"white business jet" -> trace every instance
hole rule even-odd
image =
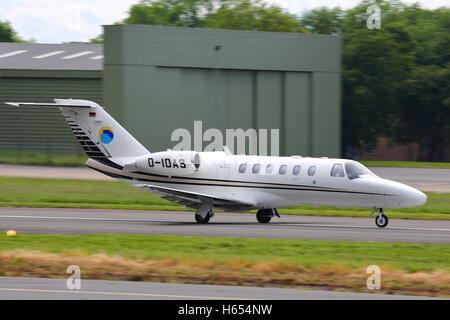
[[[378,227],[385,227],[388,223],[388,217],[384,214],[383,209],[419,206],[426,203],[427,195],[407,185],[378,177],[364,166],[352,160],[293,156],[282,157],[233,155],[228,150],[212,152],[176,151],[150,152],[143,146],[99,105],[88,100],[55,99],[53,103],[35,103],[5,102],[13,106],[53,106],[59,108],[88,157],[86,165],[97,171],[143,189],[153,192],[170,201],[196,209],[195,218],[198,223],[207,223],[214,215],[214,209],[221,209],[227,211],[243,211],[258,209],[256,216],[258,222],[267,223],[275,216],[280,217],[276,208],[296,206],[315,206],[355,207],[372,208],[371,216],[377,212],[375,222]]]

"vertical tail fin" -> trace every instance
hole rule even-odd
[[[128,157],[136,157],[151,153],[143,146],[127,131],[116,121],[100,106],[94,102],[86,100],[60,99],[54,99],[55,103],[29,103],[11,102],[6,104],[17,106],[24,105],[33,106],[52,106],[59,107],[64,117],[68,123],[78,141],[81,145],[85,153],[91,158]]]

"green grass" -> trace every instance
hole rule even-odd
[[[100,279],[233,285],[309,287],[367,292],[366,283],[368,275],[365,269],[371,265],[379,266],[382,273],[382,289],[376,293],[404,293],[450,297],[450,245],[398,243],[376,243],[335,241],[229,238],[177,236],[117,235],[108,234],[98,235],[42,235],[20,234],[11,238],[0,234],[0,276],[23,276],[65,278],[67,265],[74,264],[80,266],[84,279]]]
[[[181,259],[202,259],[222,261],[233,259],[238,259],[248,261],[279,261],[290,262],[306,266],[340,264],[354,268],[358,268],[374,264],[408,272],[429,272],[435,270],[450,270],[450,246],[437,244],[380,243],[304,240],[231,238],[213,238],[178,236],[109,235],[42,235],[20,234],[15,237],[0,236],[0,251],[19,249],[56,253],[75,251],[80,251],[85,254],[104,253],[110,255],[119,255],[123,257],[134,259],[160,259],[174,257]]]
[[[0,177],[0,206],[7,207],[51,207],[84,208],[127,209],[152,210],[186,210],[186,208],[165,200],[152,193],[144,191],[120,182],[104,181],[70,180],[23,178],[14,178]],[[403,209],[391,209],[385,211],[391,218],[432,219],[450,219],[450,194],[442,193],[427,193],[429,199],[427,204],[423,206]],[[283,208],[278,211],[282,214],[299,214],[308,215],[368,217],[369,209],[322,207],[318,208],[306,207],[294,207],[292,208]]]
[[[26,151],[0,151],[0,163],[10,164],[33,165],[56,166],[83,166],[88,157],[83,154],[57,154],[40,152]]]
[[[446,162],[423,162],[403,161],[359,161],[366,166],[371,167],[401,167],[420,168],[424,168],[445,169],[450,169],[450,163]]]
[[[182,207],[165,200],[152,193],[144,191],[120,182],[112,181],[66,180],[54,179],[15,178],[0,177],[0,206],[35,207],[59,207],[82,208],[100,208],[123,209],[182,210]]]

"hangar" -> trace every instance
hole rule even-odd
[[[130,127],[138,139],[150,150],[163,150],[174,144],[170,141],[171,133],[178,128],[192,129],[194,120],[203,120],[203,128],[249,128],[280,129],[280,155],[339,156],[341,135],[340,112],[340,96],[341,42],[338,36],[202,29],[136,25],[105,25],[104,100],[110,111],[126,128]]]
[[[0,44],[0,100],[47,101],[50,97],[81,98],[91,99],[104,105],[112,115],[151,151],[165,150],[177,144],[171,140],[172,131],[181,128],[193,130],[194,121],[202,120],[203,128],[279,129],[280,140],[279,155],[327,156],[340,157],[341,126],[340,113],[341,40],[338,36],[202,29],[136,25],[109,25],[104,27],[105,46],[89,44],[64,45],[24,44]],[[60,147],[68,143],[65,137],[70,135],[59,115],[51,111],[30,117],[31,110],[22,111],[28,123],[18,118],[19,109],[11,116],[0,110],[0,127],[5,123],[18,130],[0,130],[1,150],[5,147],[4,141],[24,147],[30,136],[37,140],[42,134],[43,138],[32,147],[42,150],[73,152]],[[50,136],[58,136],[60,140],[54,142],[48,147]],[[47,135],[37,129],[42,130],[42,122],[46,124]],[[20,50],[25,52],[7,55]]]
[[[39,44],[17,43],[0,43],[0,101],[43,102],[48,102],[52,98],[81,98],[88,99],[101,103],[102,97],[103,46],[96,44]],[[53,153],[81,153],[80,148],[59,111],[52,108],[42,108],[38,110],[32,107],[16,108],[3,105],[0,109],[0,150],[8,150],[19,151],[23,150]]]

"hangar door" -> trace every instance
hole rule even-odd
[[[163,150],[177,144],[166,141],[161,141],[161,136],[170,138],[172,131],[177,128],[185,128],[193,132],[193,121],[202,120],[203,132],[211,127],[221,129],[225,138],[225,129],[279,129],[280,138],[279,153],[285,155],[300,154],[309,154],[311,139],[311,73],[305,72],[274,71],[196,68],[164,67],[156,67],[156,80],[146,92],[147,97],[142,97],[142,101],[153,101],[152,108],[147,109],[149,113],[145,119],[149,123],[148,128],[154,132],[154,140],[146,143],[155,149],[156,145],[163,143],[157,150]],[[140,83],[148,83],[144,79],[140,79]],[[210,142],[204,142],[204,147]]]

